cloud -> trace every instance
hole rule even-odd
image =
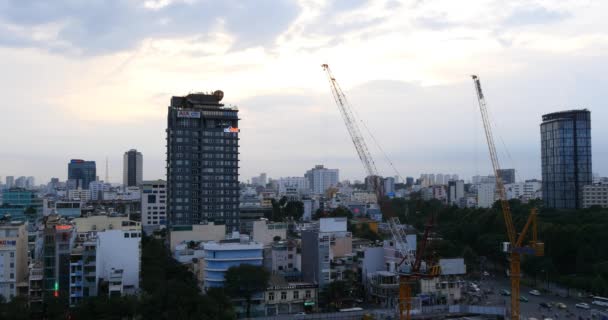
[[[514,27],[532,25],[541,25],[555,23],[571,17],[571,14],[567,12],[562,12],[539,6],[528,6],[524,7],[517,7],[504,21],[504,25],[510,27]]]
[[[87,55],[105,54],[134,48],[146,38],[181,37],[189,35],[204,35],[219,28],[235,37],[234,48],[241,48],[272,43],[277,36],[286,29],[299,13],[299,5],[293,1],[282,0],[239,1],[235,0],[219,1],[168,1],[154,2],[157,6],[129,0],[95,1],[70,1],[66,0],[48,1],[9,1],[0,2],[0,44],[7,46],[17,46],[39,47],[56,52]],[[54,32],[54,37],[41,39],[31,36],[34,29],[47,28],[54,24],[61,27]]]

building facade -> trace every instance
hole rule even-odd
[[[542,196],[545,207],[560,209],[583,208],[583,187],[592,183],[591,125],[590,113],[587,109],[557,112],[543,115],[540,127],[541,135],[542,177]]]
[[[221,90],[210,94],[198,93],[180,97],[172,97],[168,112],[167,143],[167,170],[168,216],[170,225],[189,225],[210,222],[225,224],[229,230],[238,230],[239,222],[238,138],[238,109],[229,108],[220,103],[223,96]]]
[[[22,221],[11,222],[7,220],[0,221],[0,294],[7,302],[17,295],[17,288],[20,283],[26,283],[28,276],[28,235],[26,231],[26,224]]]
[[[154,181],[145,181],[142,183],[141,202],[141,220],[144,228],[157,228],[161,226],[166,226],[167,222],[167,209],[166,211],[167,204],[166,181],[162,180],[156,180]]]
[[[143,176],[143,158],[142,154],[135,149],[132,149],[124,153],[123,158],[123,184],[125,187],[132,186],[139,186],[142,184]]]
[[[71,189],[89,189],[89,183],[96,180],[96,165],[95,161],[87,161],[79,159],[72,159],[68,165],[68,187]]]
[[[233,239],[222,241],[218,243],[214,242],[205,243],[203,247],[205,252],[203,273],[204,275],[203,286],[205,289],[213,287],[223,287],[225,279],[225,274],[228,269],[233,266],[238,266],[242,264],[248,264],[258,266],[263,266],[263,245],[259,243],[252,241],[246,236],[239,236],[237,232]]]
[[[448,182],[448,188],[447,199],[448,205],[459,205],[460,201],[460,199],[464,197],[465,196],[464,185],[464,181],[462,180],[451,180],[449,181]]]
[[[339,169],[328,169],[321,165],[316,165],[313,169],[306,171],[305,177],[308,182],[308,186],[313,194],[323,194],[328,188],[337,186],[339,179]]]
[[[592,206],[600,206],[604,208],[608,208],[608,184],[598,184],[594,185],[587,185],[583,187],[583,207],[588,208]]]

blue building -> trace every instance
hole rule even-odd
[[[0,207],[0,216],[3,216],[7,214],[11,216],[11,220],[27,220],[33,223],[42,213],[42,199],[39,198],[34,191],[28,190],[21,188],[13,188],[2,191],[2,195],[3,203]],[[26,211],[32,212],[26,215]]]
[[[68,185],[70,189],[89,189],[89,185],[92,181],[96,181],[96,165],[95,161],[87,161],[79,159],[72,159],[68,165]]]
[[[250,241],[248,236],[243,236],[239,237],[233,236],[233,239],[216,242],[211,242],[204,244],[204,256],[205,264],[203,272],[203,286],[205,289],[213,287],[222,287],[224,284],[226,271],[233,266],[238,266],[242,264],[248,264],[258,266],[263,266],[263,244],[252,241]]]

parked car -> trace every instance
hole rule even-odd
[[[590,308],[589,304],[582,302],[583,303],[578,303],[574,306],[577,308],[586,309],[590,309]]]
[[[533,290],[532,290],[528,293],[535,296],[539,296],[541,295],[540,291],[539,291],[535,289]]]
[[[484,271],[483,274],[483,276],[490,276],[490,274],[486,271]]]
[[[511,294],[512,293],[508,290],[504,289],[503,288],[500,292],[501,295],[506,296],[510,296]]]
[[[539,303],[539,305],[540,307],[550,309],[551,307],[551,305],[550,304],[545,302],[543,302]]]
[[[520,301],[523,302],[527,302],[529,301],[528,298],[524,297],[526,296],[521,295],[519,298]]]
[[[559,302],[555,305],[560,309],[567,309],[567,305],[561,302]]]

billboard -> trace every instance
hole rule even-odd
[[[224,128],[224,132],[227,133],[237,133],[241,131],[237,128],[231,127],[226,127],[228,128]]]
[[[182,118],[199,118],[201,117],[201,113],[198,111],[190,111],[180,110],[178,111],[177,112],[177,117]]]

